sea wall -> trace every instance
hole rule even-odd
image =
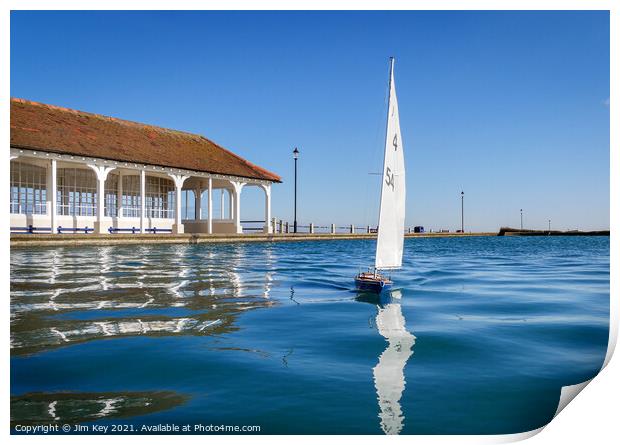
[[[201,234],[106,234],[102,235],[88,234],[11,234],[10,242],[11,248],[28,247],[98,245],[154,244],[189,244],[212,243],[247,242],[273,242],[296,241],[340,240],[353,239],[375,239],[377,234],[311,234],[307,233],[269,234],[219,234],[215,235]],[[485,232],[483,233],[438,233],[406,234],[405,238],[414,237],[457,237],[480,236],[497,236],[496,232]]]
[[[610,236],[610,230],[589,231],[569,230],[571,231],[542,230],[517,229],[501,227],[498,236]]]

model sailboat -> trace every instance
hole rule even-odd
[[[394,80],[394,58],[390,58],[389,100],[388,105],[386,138],[385,142],[379,218],[375,264],[374,270],[358,274],[355,278],[357,289],[380,292],[391,287],[393,283],[390,278],[382,274],[381,271],[400,268],[402,263],[404,236],[405,202],[406,197],[404,156],[399,121],[398,105],[396,95]]]

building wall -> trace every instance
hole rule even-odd
[[[212,220],[212,227],[213,233],[228,234],[232,234],[236,233],[236,226],[233,220]],[[208,233],[208,222],[203,220],[200,221],[188,220],[183,221],[186,234],[187,233]]]
[[[240,233],[241,229],[237,208],[239,198],[244,185],[257,185],[265,188],[266,198],[266,221],[270,212],[270,182],[247,183],[236,178],[218,175],[216,179],[199,172],[193,177],[190,172],[168,173],[162,172],[163,168],[143,166],[131,167],[111,165],[112,161],[82,158],[81,161],[71,156],[67,159],[60,155],[42,152],[23,153],[26,151],[11,148],[11,158],[21,163],[29,163],[46,169],[48,177],[46,210],[46,214],[32,214],[10,213],[10,227],[22,227],[51,228],[51,186],[49,181],[52,170],[51,166],[55,161],[58,168],[77,168],[90,172],[95,172],[89,165],[94,165],[96,169],[105,168],[114,173],[123,172],[124,175],[140,175],[141,170],[145,171],[147,177],[177,177],[183,175],[185,186],[181,180],[178,190],[205,190],[205,184],[212,184],[212,191],[223,188],[229,191],[227,195],[227,208],[234,211],[228,219],[212,219],[212,233]],[[56,214],[54,233],[59,226],[65,228],[92,228],[99,227],[103,233],[107,233],[109,228],[140,228],[140,217],[118,217],[102,216],[101,224],[97,224],[97,212],[92,212],[96,214],[85,216]],[[194,233],[208,233],[209,226],[206,214],[207,209],[202,209],[202,220],[181,220],[181,232]],[[144,229],[175,229],[175,218],[157,218],[145,217],[144,222]],[[121,193],[120,189],[116,200],[118,203]],[[105,181],[107,189],[109,173]]]
[[[50,228],[50,214],[42,215],[10,214],[10,227],[26,227],[30,225],[37,228]],[[65,228],[82,228],[87,227],[92,228],[95,226],[96,216],[79,216],[57,215],[56,225]],[[140,229],[140,218],[130,217],[116,218],[118,217],[104,217],[103,220],[106,231],[108,227],[119,228],[135,228]],[[145,228],[171,229],[175,219],[153,218],[145,218]]]

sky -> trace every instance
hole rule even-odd
[[[609,105],[610,83],[608,11],[540,11],[276,12],[12,11],[11,16],[11,96],[82,110],[204,135],[245,158],[282,176],[283,183],[272,187],[272,216],[293,221],[293,148],[298,146],[298,223],[376,225],[379,204],[380,176],[369,174],[382,171],[389,55],[396,57],[395,74],[407,176],[406,225],[436,230],[461,228],[461,191],[464,192],[465,231],[495,231],[502,226],[519,227],[522,208],[524,228],[547,229],[549,219],[553,229],[609,229]],[[242,192],[242,219],[262,219],[265,194],[251,186]]]

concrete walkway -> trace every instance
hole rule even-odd
[[[291,233],[287,234],[238,234],[183,234],[179,235],[165,234],[113,234],[109,235],[81,234],[11,234],[10,241],[11,248],[26,247],[61,246],[100,245],[153,244],[188,244],[211,243],[251,242],[315,241],[324,240],[375,239],[377,234],[327,234]],[[487,233],[440,233],[406,234],[405,237],[452,237],[475,236],[497,236],[497,233]]]

